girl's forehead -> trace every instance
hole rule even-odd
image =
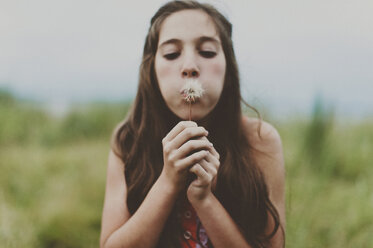
[[[174,13],[167,17],[163,22],[160,29],[159,38],[159,45],[164,41],[171,39],[188,40],[197,37],[205,36],[214,37],[219,40],[219,37],[216,28],[211,16],[201,10],[183,10]]]

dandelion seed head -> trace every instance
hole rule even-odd
[[[201,84],[195,79],[188,79],[180,91],[180,93],[186,102],[191,103],[189,102],[194,102],[204,94],[204,89],[203,89]]]

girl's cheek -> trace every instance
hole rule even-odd
[[[217,77],[224,77],[225,73],[225,69],[226,65],[225,66],[225,61],[221,61],[219,60],[217,61],[211,65],[211,72]]]
[[[170,66],[165,65],[164,63],[160,62],[161,63],[157,64],[156,70],[158,79],[167,78],[170,74],[172,70]]]
[[[178,80],[174,66],[170,66],[170,64],[166,63],[163,64],[159,63],[156,68],[156,72],[158,83],[159,86],[162,94],[166,99],[169,99],[174,98],[179,96],[179,91],[181,87],[179,84],[179,80]]]

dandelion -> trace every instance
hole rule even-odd
[[[186,83],[180,91],[180,92],[186,102],[187,101],[188,103],[192,102],[196,102],[194,101],[199,98],[203,95],[204,91],[204,90],[198,80],[193,79],[189,79],[191,80],[186,81]]]
[[[199,98],[203,96],[204,90],[198,80],[194,79],[188,79],[185,84],[180,91],[180,93],[185,101],[189,103],[189,120],[191,120],[191,114],[192,110],[191,105]]]

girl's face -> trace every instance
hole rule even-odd
[[[222,92],[225,76],[226,66],[226,62],[220,39],[214,24],[209,15],[200,10],[183,10],[172,14],[164,20],[161,26],[157,51],[155,58],[155,71],[161,93],[169,109],[181,119],[189,119],[189,104],[181,96],[180,91],[187,79],[194,78],[198,80],[204,90],[203,96],[192,105],[192,120],[198,120],[204,117],[213,110],[217,103]]]

